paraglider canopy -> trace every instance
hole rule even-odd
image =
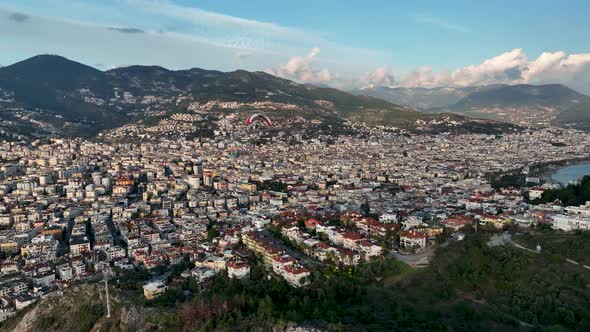
[[[260,114],[257,113],[252,115],[247,119],[246,123],[249,125],[256,121],[262,121],[266,123],[268,127],[272,127],[272,121],[267,116]]]

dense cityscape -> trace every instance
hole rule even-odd
[[[567,231],[590,228],[590,208],[529,204],[546,191],[560,186],[530,173],[544,165],[589,158],[590,142],[585,132],[560,128],[532,129],[505,135],[466,134],[414,135],[356,127],[357,135],[323,136],[304,140],[300,131],[272,131],[260,121],[245,126],[243,120],[233,115],[219,120],[224,126],[213,137],[190,140],[160,140],[132,143],[110,143],[80,139],[53,138],[26,144],[5,141],[0,147],[1,166],[0,247],[3,256],[1,267],[2,320],[49,294],[85,282],[95,282],[128,270],[161,271],[142,287],[146,299],[154,299],[168,289],[166,271],[185,260],[192,264],[181,276],[203,283],[224,270],[230,278],[248,278],[250,268],[247,257],[257,256],[275,278],[281,278],[294,288],[310,284],[313,272],[330,265],[344,267],[396,256],[414,266],[428,265],[428,251],[442,242],[464,240],[463,227],[491,227],[500,231],[510,224],[524,228],[544,224]],[[525,174],[528,187],[492,188],[490,181],[497,174]],[[415,253],[427,252],[414,260]]]

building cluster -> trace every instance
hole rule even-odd
[[[102,273],[135,268],[164,269],[188,259],[196,266],[187,273],[199,281],[204,281],[222,271],[235,278],[246,278],[251,267],[241,251],[243,244],[260,258],[272,272],[294,286],[307,285],[317,264],[339,264],[350,265],[384,256],[392,245],[405,249],[419,249],[427,246],[447,228],[458,232],[463,226],[489,224],[499,228],[508,223],[528,224],[542,222],[549,212],[533,208],[526,203],[519,189],[491,189],[485,175],[519,170],[539,164],[588,157],[590,142],[583,132],[552,128],[502,135],[408,135],[368,128],[362,135],[318,136],[307,139],[303,131],[276,130],[270,135],[246,127],[238,117],[227,116],[219,119],[215,135],[198,139],[179,139],[141,140],[130,143],[104,142],[76,139],[53,139],[28,143],[0,142],[0,270],[6,289],[0,310],[23,307],[24,299],[76,283],[99,279]],[[562,216],[552,209],[554,224],[561,225],[568,218],[569,229],[580,228],[586,215],[567,208]],[[151,296],[165,290],[165,286],[151,285],[143,289]],[[189,122],[199,120],[193,115],[178,115],[174,121]],[[284,248],[287,240],[298,250]],[[280,225],[280,233],[268,232]]]
[[[548,204],[551,213],[546,217],[550,218],[553,228],[556,229],[565,231],[584,230],[590,230],[590,200],[583,205],[579,206],[569,206],[562,208],[558,203]]]
[[[304,286],[310,282],[309,276],[311,275],[311,270],[301,265],[297,259],[288,253],[280,246],[275,243],[270,239],[259,232],[254,231],[243,233],[242,238],[243,242],[251,251],[260,256],[267,267],[271,268],[274,273],[283,278],[294,287]]]

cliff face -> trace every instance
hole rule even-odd
[[[106,306],[104,296],[104,287],[100,284],[76,286],[63,292],[56,292],[42,299],[0,326],[0,331],[17,331],[21,332],[50,331],[63,332],[78,331],[141,331],[158,327],[148,321],[149,317],[155,316],[149,309],[138,307],[121,300],[118,294],[113,294],[111,299],[112,309],[110,318],[106,318]]]
[[[106,311],[103,302],[102,296],[100,296],[98,286],[94,285],[75,286],[63,292],[60,291],[52,293],[26,309],[21,313],[6,322],[0,327],[0,331],[20,331],[24,332],[33,331],[89,331]]]

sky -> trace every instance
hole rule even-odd
[[[158,65],[171,69],[201,68],[228,71],[237,69],[258,70],[301,82],[331,85],[345,90],[369,87],[426,87],[529,83],[533,84],[560,83],[590,94],[590,0],[452,1],[401,1],[367,0],[361,1],[305,0],[293,1],[247,0],[0,0],[0,65],[8,65],[38,54],[58,54],[103,70],[135,64]]]

